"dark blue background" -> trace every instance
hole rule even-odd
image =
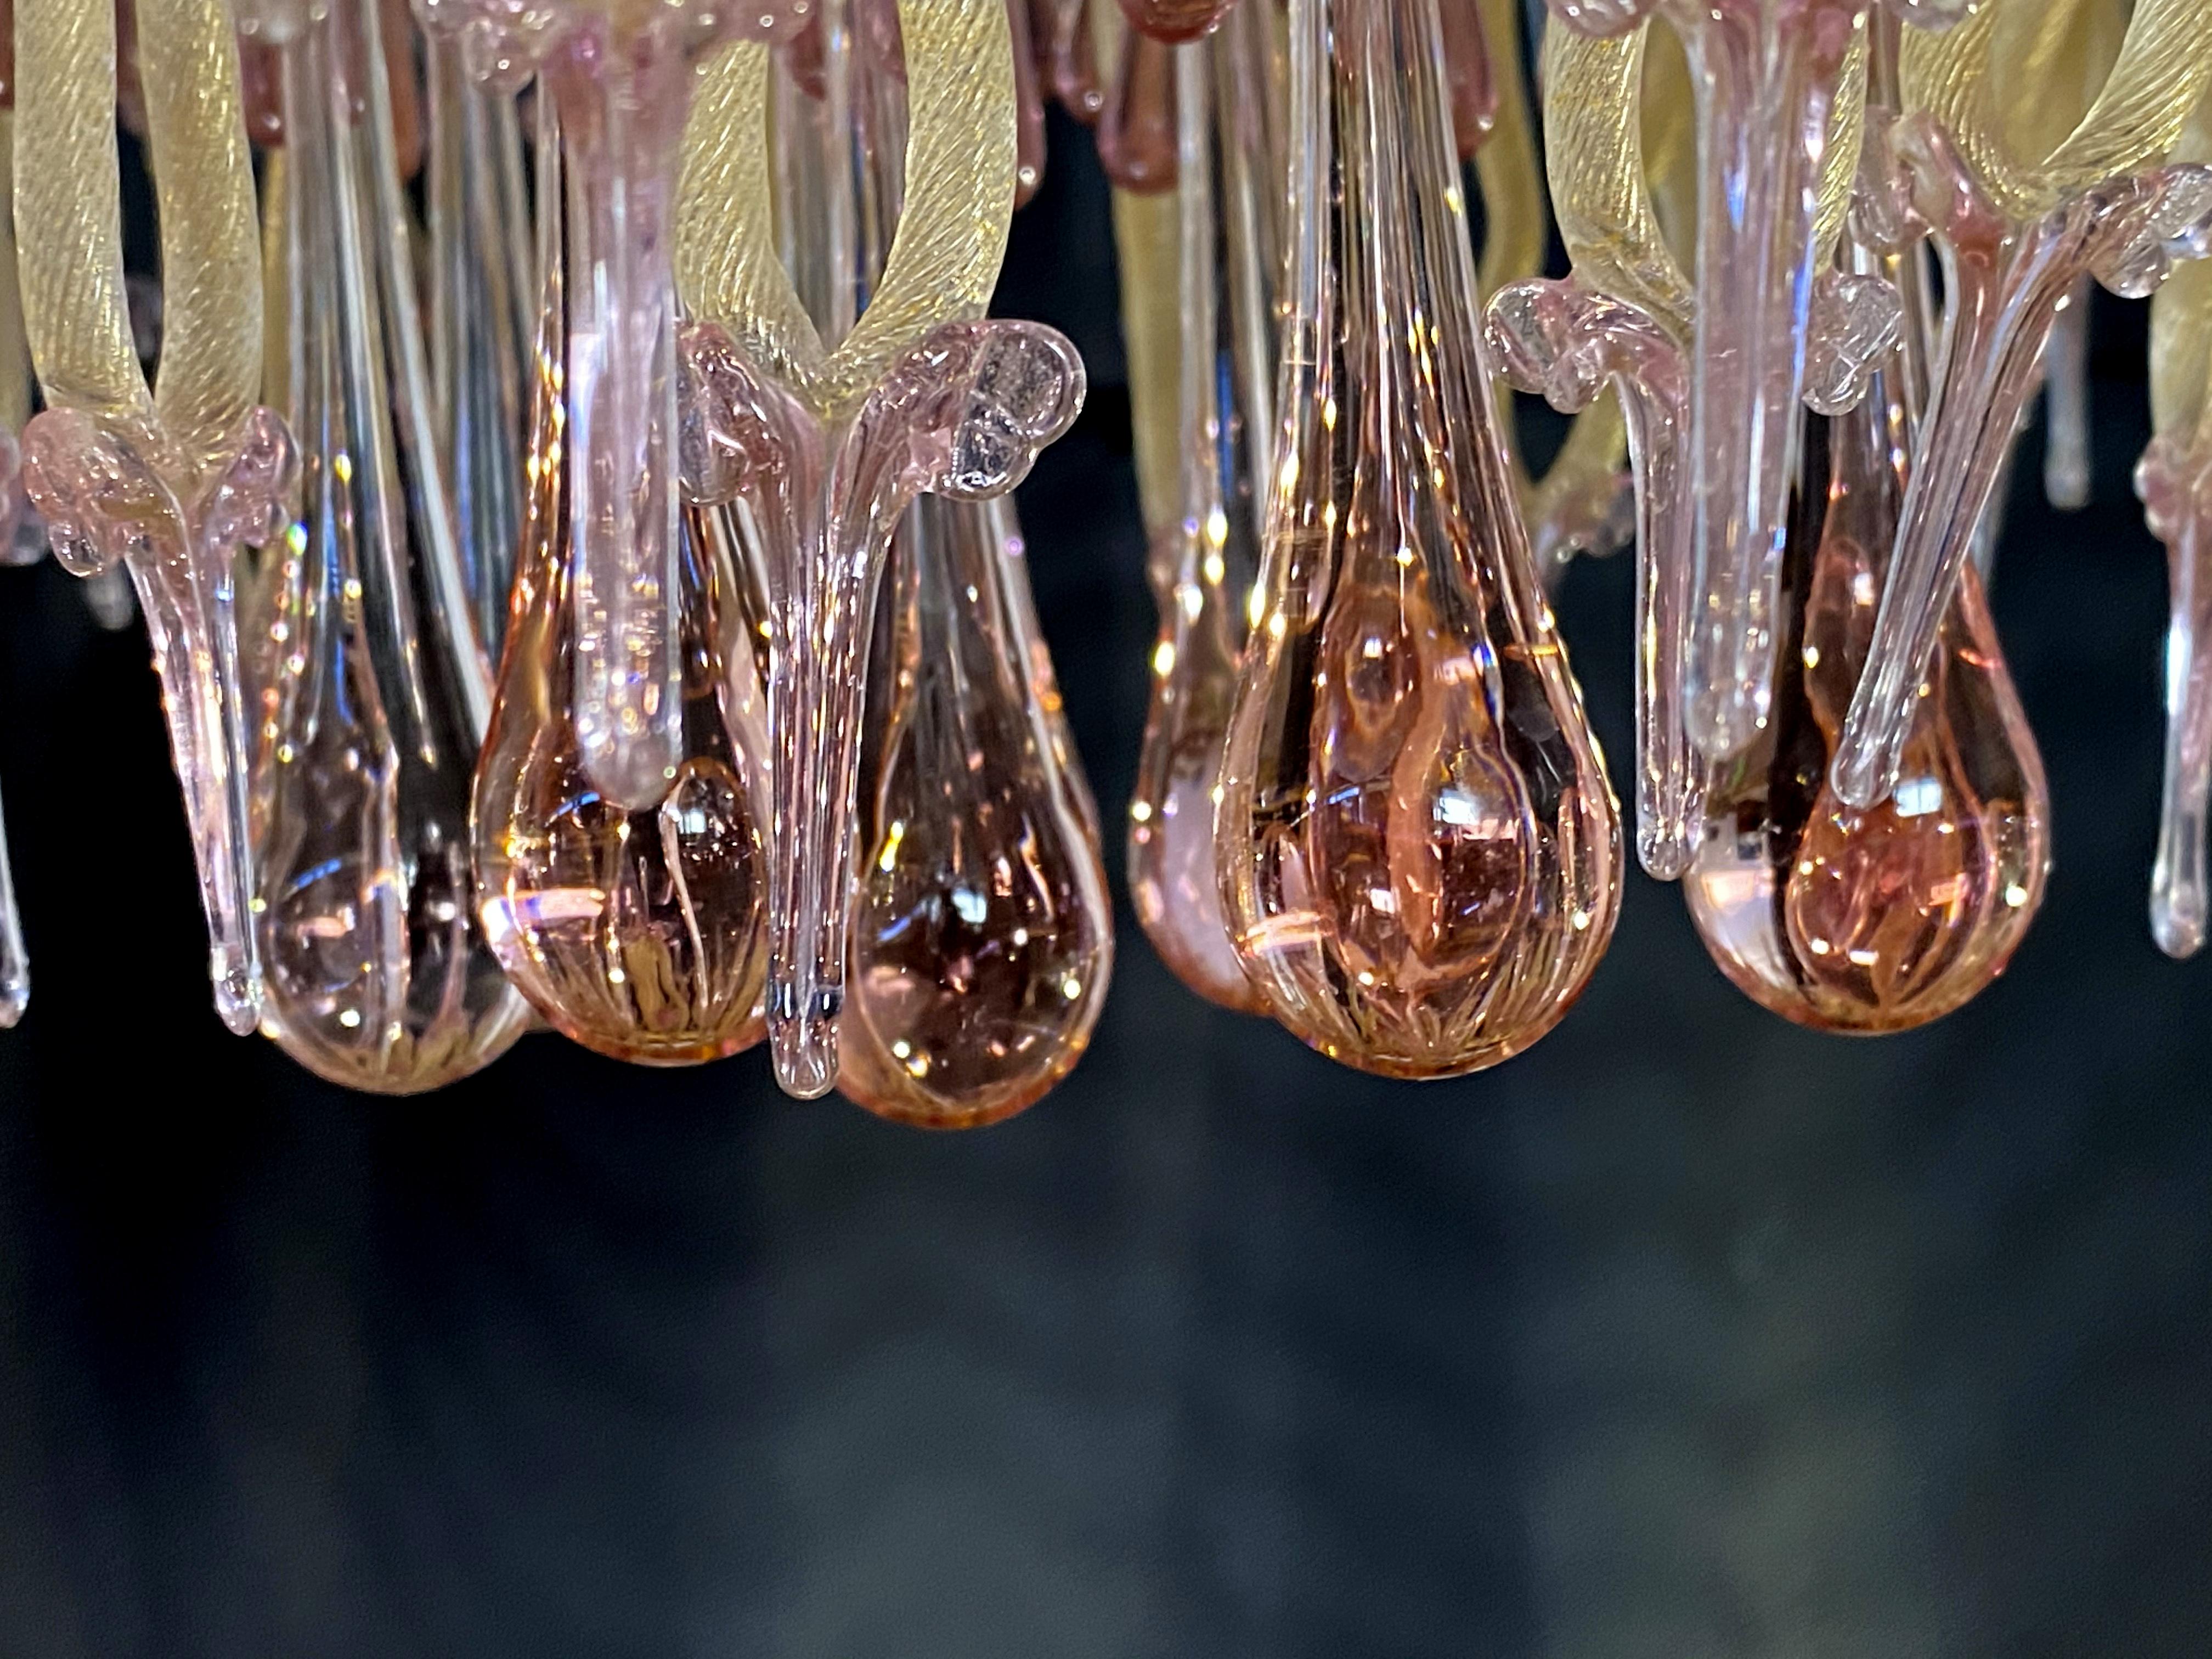
[[[184,834],[142,639],[95,634],[58,571],[0,572],[0,763],[38,989],[24,1026],[0,1038],[0,1654],[10,1659],[791,1656],[795,1659],[1351,1659],[1362,1655],[1662,1659],[2200,1656],[2212,1650],[2212,963],[2166,963],[2143,921],[2158,782],[2163,568],[2126,483],[2145,435],[2139,307],[2100,311],[2096,501],[2063,520],[2041,505],[2029,434],[1995,599],[2010,657],[2051,770],[2057,865],[2045,909],[2006,980],[1936,1029],[1872,1043],[1810,1036],[1753,1009],[1710,967],[1673,892],[1633,876],[1619,935],[1584,1003],[1537,1049],[1491,1075],[1421,1088],[1364,1079],[1182,992],[1124,915],[1114,993],[1090,1057],[1054,1097],[1005,1127],[938,1139],[775,1095],[760,1053],[690,1073],[627,1070],[540,1036],[471,1084],[410,1103],[343,1096],[212,1018]],[[1039,600],[1090,773],[1117,835],[1141,726],[1148,636],[1101,187],[1085,145],[1057,124],[1048,191],[1018,222],[1002,307],[1067,327],[1092,364],[1091,407],[1023,494]],[[1572,571],[1559,610],[1608,750],[1628,755],[1629,566],[1620,558]]]

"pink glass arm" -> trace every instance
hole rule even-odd
[[[838,1076],[837,1022],[843,1003],[860,739],[876,591],[896,520],[918,492],[981,501],[1005,494],[1025,476],[1037,452],[1073,422],[1085,389],[1080,360],[1062,336],[1036,324],[1000,320],[945,324],[889,372],[849,422],[829,432],[755,368],[723,331],[706,324],[686,330],[685,474],[687,491],[701,501],[745,500],[780,579],[770,695],[775,810],[770,870],[771,956],[767,1012],[772,1055],[781,1087],[801,1098],[827,1092]]]
[[[1808,333],[1802,393],[1805,404],[1818,414],[1833,416],[1857,407],[1877,369],[1900,343],[1904,324],[1904,305],[1895,286],[1884,276],[1826,271],[1815,282],[1812,326]]]
[[[1688,432],[1686,372],[1680,347],[1656,318],[1629,302],[1587,289],[1571,278],[1516,281],[1500,290],[1486,309],[1486,337],[1508,379],[1520,390],[1540,393],[1560,412],[1577,413],[1613,385],[1626,419],[1637,515],[1637,840],[1639,861],[1655,879],[1674,880],[1688,867],[1702,830],[1705,767],[1682,720],[1682,672],[1691,619],[1690,510],[1681,447]]]
[[[784,46],[796,38],[814,17],[818,0],[750,0],[725,17],[698,0],[663,0],[656,7],[614,7],[598,0],[547,0],[533,4],[520,0],[413,0],[415,12],[424,31],[457,40],[469,78],[510,92],[520,91],[575,29],[605,24],[611,12],[643,28],[655,26],[642,15],[658,11],[659,27],[684,29],[696,48],[729,36]]]
[[[1683,450],[1689,434],[1687,370],[1679,343],[1662,324],[1635,304],[1586,288],[1573,278],[1517,281],[1501,290],[1487,309],[1485,336],[1515,386],[1544,395],[1554,408],[1571,414],[1588,406],[1610,381],[1620,399],[1627,426],[1634,487],[1638,571],[1637,635],[1638,742],[1637,805],[1638,860],[1656,879],[1674,880],[1689,866],[1701,832],[1707,763],[1693,743],[1685,714],[1685,678],[1695,598],[1690,551],[1692,507]],[[1842,413],[1862,398],[1875,366],[1896,343],[1900,319],[1896,291],[1882,279],[1826,273],[1817,286],[1819,322],[1808,353],[1804,389],[1808,401],[1823,413]]]
[[[2181,165],[2111,180],[2028,225],[2010,224],[1995,210],[1934,122],[1918,114],[1898,125],[1895,141],[1912,178],[1917,209],[1939,236],[1946,274],[1942,334],[1888,575],[1863,675],[1843,727],[1831,778],[1844,803],[1866,808],[1886,798],[1894,783],[1926,665],[2025,404],[2035,387],[2039,358],[2059,306],[2085,270],[2118,293],[2137,298],[2155,289],[2175,258],[2202,257],[2212,217],[2212,168]]]
[[[2208,797],[2212,797],[2212,454],[2191,452],[2171,435],[2154,438],[2137,466],[2136,482],[2149,526],[2168,549],[2170,583],[2164,682],[2167,725],[2160,819],[2150,901],[2152,933],[2161,951],[2178,959],[2195,955],[2204,945],[2208,915]]]
[[[252,923],[243,716],[230,565],[240,544],[263,544],[286,525],[296,457],[281,418],[264,408],[250,412],[224,471],[183,494],[178,482],[197,478],[193,468],[148,422],[125,416],[96,416],[64,407],[37,416],[23,434],[29,497],[46,518],[55,556],[72,573],[89,576],[124,562],[137,585],[155,652],[175,766],[183,790],[210,936],[210,970],[218,1012],[233,1031],[250,1033],[259,1021],[260,976]]]

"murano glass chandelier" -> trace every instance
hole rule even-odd
[[[1075,1066],[1104,1005],[1115,948],[1101,820],[1063,717],[1011,493],[1083,405],[1083,362],[1053,329],[988,313],[1012,216],[1043,177],[1047,100],[1091,129],[1113,191],[1139,501],[1159,626],[1124,870],[1148,942],[1191,990],[1366,1071],[1416,1079],[1480,1070],[1541,1039],[1599,969],[1624,897],[1626,850],[1682,897],[1721,972],[1774,1013],[1830,1032],[1897,1032],[1956,1010],[2000,975],[2034,920],[2051,860],[2049,787],[1984,596],[2016,433],[2041,398],[2053,505],[2084,499],[2088,293],[2150,298],[2151,441],[2136,483],[2170,568],[2166,785],[2149,907],[2157,944],[2179,957],[2205,942],[2212,757],[2212,0],[1553,0],[1531,40],[1519,0],[16,0],[0,167],[0,558],[57,557],[108,613],[143,615],[194,846],[217,1014],[343,1086],[418,1093],[485,1067],[533,1028],[641,1065],[693,1065],[764,1043],[781,1086],[928,1127],[975,1127],[1026,1109]],[[1568,561],[1633,546],[1636,746],[1621,806],[1547,594]],[[159,289],[125,273],[117,127],[143,145],[160,216]],[[24,1014],[30,970],[0,849],[0,1024]],[[1547,467],[1523,453],[1516,391],[1574,416]]]

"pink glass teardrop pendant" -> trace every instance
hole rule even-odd
[[[1705,841],[1683,884],[1692,919],[1709,951],[1730,980],[1763,1006],[1798,1023],[1835,1032],[1875,1033],[1907,1030],[1948,1014],[1979,993],[2002,972],[2038,911],[2049,860],[2049,799],[2042,764],[2008,674],[1974,572],[1963,575],[1916,702],[1898,790],[1872,809],[1846,805],[1827,781],[1827,764],[1867,651],[1903,487],[1894,459],[1898,411],[1871,406],[1829,421],[1807,444],[1804,495],[1786,566],[1784,644],[1770,727],[1758,744],[1712,772]]]
[[[1863,33],[1869,0],[1551,0],[1559,21],[1589,33],[1614,33],[1662,16],[1676,29],[1689,61],[1697,101],[1698,175],[1697,259],[1700,298],[1689,343],[1690,439],[1686,447],[1692,513],[1691,552],[1698,602],[1686,670],[1686,714],[1697,747],[1717,760],[1752,742],[1766,712],[1782,540],[1805,376],[1812,293],[1820,263],[1814,232],[1820,165],[1851,47]]]
[[[1549,613],[1539,592],[1489,391],[1432,0],[1294,0],[1291,14],[1291,283],[1261,601],[1229,736],[1217,825],[1224,904],[1246,967],[1284,1025],[1324,1053],[1364,1069],[1408,1078],[1451,1075],[1499,1062],[1550,1030],[1589,980],[1617,916],[1621,854],[1617,810]]]
[[[840,1091],[878,1115],[927,1127],[959,1128],[999,1121],[1031,1104],[1060,1080],[1080,1056],[1103,1005],[1112,956],[1112,927],[1094,808],[1055,709],[1058,699],[1030,605],[1018,540],[1004,502],[964,503],[924,497],[911,507],[895,545],[871,672],[846,1004],[840,1026]]]
[[[866,665],[877,594],[891,533],[908,504],[925,492],[974,502],[1003,495],[1025,476],[1037,452],[1071,424],[1085,391],[1081,361],[1062,336],[1036,324],[995,319],[944,324],[892,366],[850,416],[824,423],[762,373],[719,326],[698,324],[687,330],[686,488],[703,504],[744,500],[759,529],[765,566],[776,578],[770,725],[775,744],[769,1030],[781,1085],[807,1098],[835,1086],[848,961],[848,923]]]
[[[464,62],[476,79],[512,89],[533,73],[558,112],[566,153],[568,343],[565,375],[567,501],[576,559],[568,585],[576,613],[570,702],[587,772],[605,798],[641,812],[659,806],[677,782],[684,741],[684,644],[673,613],[684,559],[676,464],[678,375],[673,246],[678,166],[696,66],[714,47],[733,36],[787,43],[813,15],[812,0],[756,0],[731,9],[694,0],[611,6],[568,0],[523,9],[498,0],[426,0],[425,21],[459,38]]]
[[[1091,0],[1033,0],[1036,46],[1045,88],[1076,119],[1087,125],[1097,121],[1106,100],[1099,82],[1089,9]]]

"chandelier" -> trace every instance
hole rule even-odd
[[[1113,192],[1139,497],[1159,623],[1125,870],[1150,945],[1190,990],[1368,1072],[1425,1079],[1497,1065],[1547,1034],[1599,969],[1634,858],[1681,896],[1714,963],[1759,1005],[1816,1030],[1893,1033],[1955,1011],[2002,973],[2039,910],[2051,857],[2048,785],[1984,597],[2016,435],[2041,398],[2052,505],[2085,499],[2089,292],[2150,298],[2151,439],[2136,485],[2170,562],[2166,775],[2149,915],[2169,955],[2204,943],[2212,741],[2212,0],[1554,0],[1534,42],[1513,0],[17,0],[1,132],[15,237],[0,262],[0,555],[61,562],[100,607],[143,615],[196,856],[216,1013],[344,1087],[413,1094],[482,1069],[535,1027],[641,1065],[693,1065],[765,1042],[781,1086],[931,1127],[984,1125],[1033,1104],[1077,1064],[1104,1004],[1115,949],[1101,820],[1063,717],[1010,494],[1083,404],[1084,364],[1054,329],[988,313],[1013,214],[1041,182],[1048,100],[1091,127]],[[1633,546],[1636,740],[1620,804],[1547,594],[1571,560]],[[125,275],[118,121],[142,143],[158,198],[161,283]],[[30,975],[0,849],[0,1024],[24,1014]],[[1524,454],[1516,390],[1574,418],[1540,473]]]

